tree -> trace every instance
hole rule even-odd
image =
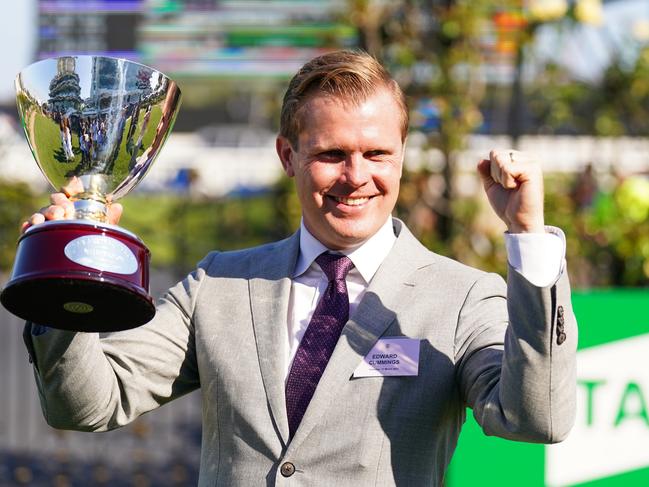
[[[485,92],[485,82],[482,70],[484,31],[494,7],[493,2],[483,0],[429,1],[403,0],[387,2],[379,0],[353,0],[351,18],[360,30],[363,47],[387,65],[408,96],[412,109],[421,101],[434,105],[437,119],[435,130],[427,132],[426,147],[441,150],[444,161],[441,177],[443,184],[440,198],[433,201],[424,194],[419,194],[418,205],[428,206],[435,215],[436,234],[442,242],[449,242],[456,232],[451,202],[453,202],[458,151],[464,148],[466,136],[474,131],[483,122],[479,106]],[[411,183],[408,177],[404,179],[403,192],[413,194],[406,186],[410,184],[421,184],[420,177],[414,176],[418,183]]]
[[[19,226],[20,222],[24,221],[33,213],[35,208],[38,208],[37,199],[34,193],[26,183],[9,182],[0,180],[0,273],[10,270],[15,255],[16,245],[19,235]]]

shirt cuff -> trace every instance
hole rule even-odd
[[[555,283],[563,271],[565,264],[566,241],[563,231],[557,227],[545,226],[546,233],[522,233],[514,234],[505,232],[505,243],[509,264],[527,280],[532,284],[538,287],[546,287]]]

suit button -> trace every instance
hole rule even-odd
[[[557,337],[557,344],[560,345],[565,342],[566,338],[566,334],[564,333],[559,333]]]
[[[295,467],[293,463],[289,462],[286,462],[281,465],[280,470],[281,474],[285,477],[289,477],[293,475],[295,472]]]

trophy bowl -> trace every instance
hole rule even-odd
[[[151,320],[155,314],[155,306],[148,292],[150,252],[136,235],[118,226],[108,223],[106,207],[132,190],[149,170],[172,128],[180,105],[181,93],[176,83],[155,69],[128,60],[97,56],[67,56],[36,62],[19,73],[16,79],[17,105],[29,146],[40,169],[55,190],[65,193],[74,204],[74,219],[50,221],[30,227],[19,239],[12,274],[0,297],[0,301],[9,311],[26,320],[60,329],[90,332],[115,331],[137,327]]]

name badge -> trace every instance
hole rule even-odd
[[[420,339],[415,339],[403,337],[380,338],[353,373],[353,377],[357,378],[362,377],[393,376],[418,376],[420,345]]]

